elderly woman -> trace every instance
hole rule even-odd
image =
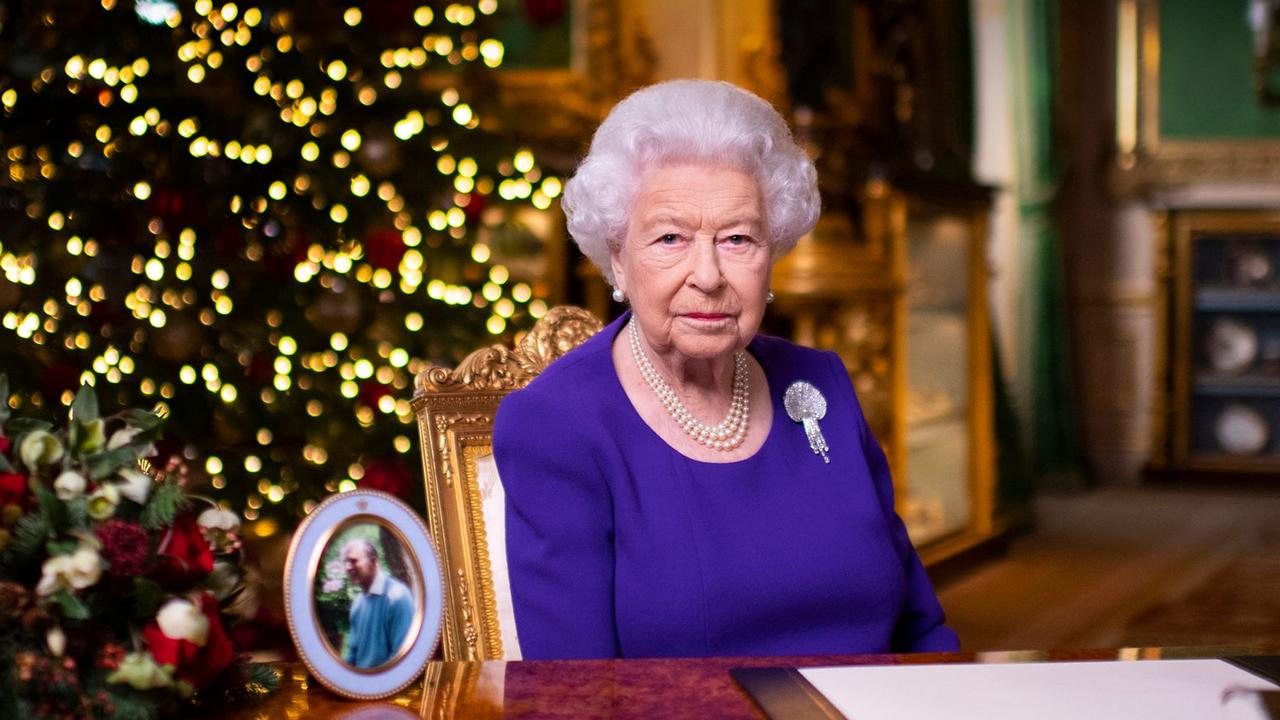
[[[757,334],[768,303],[771,267],[816,223],[820,205],[814,166],[792,139],[783,119],[762,99],[724,82],[673,81],[642,89],[618,104],[596,132],[588,155],[565,188],[564,206],[571,235],[614,287],[614,298],[631,309],[503,401],[496,420],[494,452],[507,495],[507,553],[518,638],[525,658],[580,658],[824,654],[956,650],[957,642],[897,514],[886,459],[867,426],[840,357]]]

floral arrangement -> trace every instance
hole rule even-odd
[[[83,387],[72,404],[67,428],[59,430],[40,420],[10,416],[8,381],[0,374],[0,717],[151,718],[172,715],[186,705],[222,704],[272,693],[278,683],[274,670],[238,657],[227,631],[231,623],[255,609],[244,587],[238,517],[212,504],[197,514],[200,498],[187,492],[184,465],[175,459],[161,472],[149,466],[163,419],[143,410],[128,410],[103,418],[92,388]]]

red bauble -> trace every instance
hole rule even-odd
[[[249,364],[245,369],[245,376],[252,383],[257,386],[261,386],[267,384],[273,377],[275,373],[272,357],[265,353],[255,353],[251,358]]]
[[[401,464],[393,460],[377,460],[368,464],[365,469],[365,473],[360,483],[361,488],[383,491],[402,499],[408,499],[410,493],[412,478],[410,471]]]
[[[25,474],[17,473],[0,473],[0,511],[12,504],[24,510],[31,505],[32,498],[29,492],[28,478]]]
[[[370,264],[376,268],[392,270],[398,267],[406,250],[401,232],[394,229],[385,228],[371,231],[364,240],[365,258]]]
[[[480,219],[488,205],[487,196],[474,192],[469,195],[468,205],[463,209],[469,223],[474,222]]]
[[[566,10],[566,0],[523,0],[523,15],[530,23],[539,26],[548,26],[556,24],[564,18]]]
[[[59,398],[66,391],[75,391],[79,389],[81,372],[74,366],[65,362],[55,362],[42,370],[41,379],[41,389],[46,398]],[[106,304],[96,302],[95,307]]]
[[[200,194],[184,188],[170,186],[154,188],[149,201],[149,206],[152,214],[161,218],[167,228],[171,228],[176,232],[180,228],[192,225],[197,221],[204,204]]]
[[[358,397],[359,402],[370,407],[377,407],[379,400],[383,397],[391,393],[391,388],[374,380],[369,380],[360,385]]]

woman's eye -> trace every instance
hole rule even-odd
[[[679,242],[680,238],[677,234],[669,233],[661,236],[660,238],[660,242],[667,245],[672,245]]]
[[[750,242],[750,238],[747,236],[739,234],[731,235],[726,238],[726,242],[732,245],[737,246],[746,244]]]

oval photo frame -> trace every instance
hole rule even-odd
[[[285,565],[284,596],[288,628],[301,660],[316,680],[336,694],[359,700],[376,700],[394,695],[418,680],[439,643],[444,614],[444,580],[441,562],[423,519],[402,501],[384,491],[356,490],[332,496],[316,507],[295,530]]]

